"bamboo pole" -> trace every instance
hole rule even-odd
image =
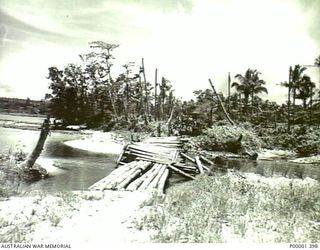
[[[212,82],[210,78],[209,77],[209,82],[214,93],[214,94],[217,98],[221,108],[227,119],[230,123],[232,125],[234,125],[234,123],[230,117],[229,116],[226,110],[225,109],[223,104],[221,100],[219,95],[217,93]]]
[[[179,169],[175,167],[171,164],[169,164],[168,167],[169,168],[176,172],[177,173],[181,174],[183,176],[194,180],[195,179],[194,177]]]

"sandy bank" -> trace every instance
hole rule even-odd
[[[303,164],[320,164],[320,155],[316,155],[314,156],[299,158],[291,160],[289,161],[291,162]]]
[[[0,229],[0,242],[18,242],[57,243],[70,243],[72,247],[81,246],[81,249],[90,249],[85,247],[96,245],[105,246],[106,243],[116,244],[134,242],[149,242],[149,234],[145,232],[142,234],[131,224],[138,211],[140,206],[150,195],[151,193],[111,191],[100,192],[90,191],[81,191],[61,194],[44,196],[40,194],[33,197],[13,197],[8,200],[0,202],[0,219],[2,226]]]
[[[79,149],[97,153],[116,154],[120,154],[123,149],[124,144],[125,144],[123,140],[122,141],[115,137],[118,137],[113,133],[107,132],[93,131],[81,139],[79,140],[75,140],[63,142],[67,145],[78,149]]]
[[[262,150],[258,152],[258,159],[261,160],[266,160],[283,159],[294,158],[296,157],[296,153],[292,151],[288,150],[270,149],[262,149]]]

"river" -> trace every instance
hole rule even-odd
[[[80,139],[82,135],[78,132],[52,131],[47,139],[44,150],[41,156],[44,160],[48,159],[54,161],[56,167],[49,169],[51,177],[31,185],[30,188],[34,190],[41,189],[49,192],[77,190],[83,190],[110,173],[114,168],[115,165],[116,155],[106,154],[98,154],[70,147],[64,144],[65,141]],[[282,176],[290,178],[304,178],[309,177],[320,181],[320,167],[313,165],[291,163],[283,160],[263,161],[257,161],[238,159],[236,160],[230,160],[220,166],[222,171],[226,169],[241,172],[248,172],[258,174],[267,177],[275,177]],[[26,130],[0,127],[0,153],[6,153],[11,150],[12,151],[22,150],[25,152],[30,152],[36,144],[40,130]],[[0,115],[0,120],[16,121],[26,123],[39,124],[39,128],[44,118],[6,115]]]
[[[50,175],[51,177],[31,185],[29,189],[41,189],[49,192],[54,191],[83,190],[110,173],[114,168],[114,163],[116,159],[116,155],[90,153],[90,152],[69,147],[62,142],[81,138],[81,134],[74,132],[64,132],[52,131],[47,140],[41,157],[45,163],[47,159],[54,161],[55,167],[49,169]],[[30,152],[36,144],[40,131],[32,130],[25,130],[9,128],[0,128],[0,153],[6,153],[10,151],[16,151],[21,150],[25,152]],[[40,121],[43,119],[36,118]]]

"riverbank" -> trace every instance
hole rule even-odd
[[[11,242],[22,242],[45,243],[68,244],[80,246],[82,250],[86,247],[91,247],[95,245],[118,244],[134,242],[149,242],[149,234],[146,232],[142,233],[138,230],[132,227],[132,220],[137,214],[142,202],[149,198],[151,194],[136,192],[106,191],[102,192],[88,191],[73,192],[59,193],[55,195],[50,195],[43,193],[33,194],[32,196],[20,197],[12,197],[6,200],[0,202],[0,242],[4,243]]]
[[[69,141],[63,143],[71,147],[96,153],[113,154],[120,154],[125,144],[125,140],[123,138],[119,138],[115,133],[109,132],[92,131],[88,130],[85,135],[82,139]]]
[[[320,183],[307,177],[303,180],[282,178],[267,178],[252,174],[245,174],[229,173],[215,176],[200,175],[195,181],[187,182],[168,189],[166,196],[160,196],[153,193],[114,191],[81,191],[50,194],[35,192],[22,197],[11,197],[0,202],[0,243],[19,242],[70,244],[72,248],[86,249],[108,245],[130,243],[258,243],[319,242],[319,236],[320,224],[318,220],[320,213]]]
[[[303,180],[283,178],[267,178],[252,174],[239,173],[235,172],[226,174],[212,176],[202,175],[197,177],[195,181],[187,182],[173,188],[168,189],[166,196],[162,197],[154,197],[145,203],[136,221],[136,228],[142,231],[153,231],[152,242],[171,243],[262,243],[319,242],[320,219],[320,186],[319,182],[309,178]]]

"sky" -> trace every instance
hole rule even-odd
[[[313,64],[316,57],[320,55],[320,30],[318,26],[320,14],[320,1],[312,0],[155,0],[0,0],[0,96],[23,98],[40,99],[48,92],[48,67],[55,66],[62,68],[69,63],[80,63],[79,55],[89,51],[89,42],[98,40],[121,45],[114,52],[115,60],[114,64],[119,66],[131,60],[139,64],[143,56],[145,63],[147,80],[154,83],[154,68],[158,68],[159,78],[163,76],[170,80],[176,95],[185,99],[193,98],[193,90],[210,88],[208,78],[212,79],[218,91],[227,94],[227,76],[229,71],[232,77],[244,73],[249,68],[258,70],[265,81],[270,94],[261,96],[274,101],[283,102],[286,97],[286,89],[279,86],[279,83],[287,80],[289,66],[297,64],[306,65]],[[309,67],[308,72],[319,87],[319,69]],[[120,71],[120,66],[115,72]]]

